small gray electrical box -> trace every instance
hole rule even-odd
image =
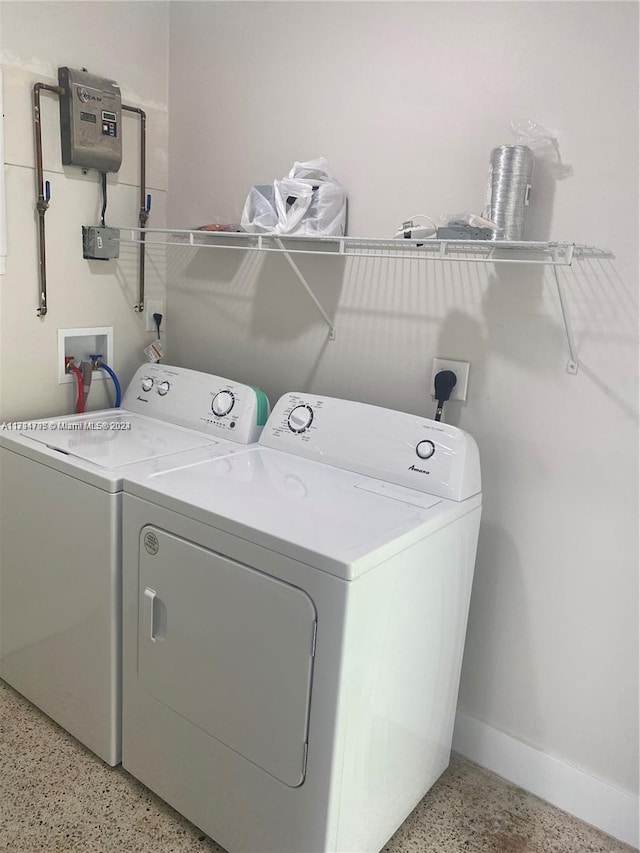
[[[107,260],[114,259],[119,257],[119,229],[115,228],[100,226],[82,226],[83,252],[83,259]]]
[[[489,228],[477,227],[466,225],[458,225],[446,226],[437,228],[436,238],[440,240],[491,240],[494,232]]]
[[[119,85],[114,81],[61,66],[58,70],[59,85],[64,91],[59,100],[60,106],[62,165],[73,165],[105,172],[118,172],[122,159],[121,116],[121,95]]]

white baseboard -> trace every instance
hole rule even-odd
[[[620,790],[522,742],[458,711],[456,717],[452,749],[462,756],[610,835],[637,848],[639,844],[639,799],[630,794]]]

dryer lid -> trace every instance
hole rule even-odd
[[[231,455],[185,465],[183,457],[175,458],[175,464],[149,476],[137,470],[124,475],[124,491],[341,577],[351,579],[377,563],[480,505],[480,495],[458,502],[427,495],[407,488],[374,481],[361,475],[264,447],[257,447]]]

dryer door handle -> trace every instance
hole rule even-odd
[[[148,626],[149,628],[148,635],[151,642],[156,642],[154,627],[154,615],[155,607],[154,607],[156,596],[156,591],[147,587],[144,592],[145,599],[148,603],[147,607],[148,617]]]

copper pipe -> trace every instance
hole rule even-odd
[[[49,205],[49,198],[45,196],[44,184],[41,126],[40,103],[40,91],[44,89],[60,96],[65,93],[63,88],[42,83],[35,83],[33,89],[33,99],[36,169],[37,194],[36,209],[38,216],[39,271],[39,306],[37,310],[37,316],[44,317],[47,313],[46,251],[45,228],[45,214]]]
[[[138,114],[141,121],[140,166],[140,196],[139,227],[144,230],[149,214],[146,201],[146,113],[141,109],[122,104],[122,110]],[[140,235],[139,274],[139,285],[138,302],[134,306],[134,310],[138,312],[144,312],[145,274],[145,234],[143,230]]]

